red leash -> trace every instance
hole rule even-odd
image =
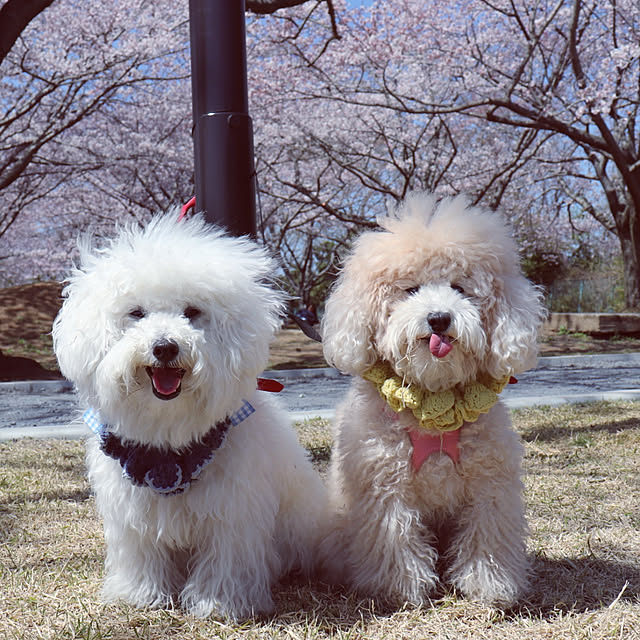
[[[261,391],[274,392],[280,392],[285,386],[276,380],[263,378],[257,378],[257,389]]]
[[[196,199],[194,195],[187,203],[182,206],[180,214],[178,220],[180,221],[185,218],[188,214],[190,210],[195,208]]]

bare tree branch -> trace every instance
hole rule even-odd
[[[256,14],[266,15],[271,14],[280,9],[293,7],[302,5],[309,0],[246,0],[246,9]]]
[[[22,32],[34,18],[52,4],[54,0],[8,0],[0,9],[0,65]]]
[[[251,12],[260,15],[266,15],[271,14],[281,9],[300,6],[312,0],[246,0],[246,9]],[[323,2],[327,4],[327,10],[330,18],[332,30],[332,39],[340,39],[338,31],[336,13],[333,0],[316,0],[319,4]],[[324,49],[328,46],[329,42],[326,42]]]

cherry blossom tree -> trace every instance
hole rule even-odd
[[[350,8],[344,0],[253,0],[247,22],[250,106],[254,127],[261,230],[265,241],[283,259],[283,282],[305,304],[314,301],[333,274],[340,254],[363,227],[374,227],[377,218],[412,189],[427,189],[442,195],[466,192],[472,201],[506,211],[527,253],[577,251],[588,234],[602,242],[617,231],[602,185],[586,147],[562,131],[536,125],[491,102],[517,78],[527,87],[511,89],[512,102],[520,106],[524,92],[545,79],[561,56],[560,16],[571,23],[575,1],[531,3],[475,0],[444,3],[433,0],[381,0],[364,9]],[[0,67],[0,123],[0,180],[11,171],[7,159],[34,151],[12,182],[0,191],[0,214],[13,215],[0,239],[0,266],[5,274],[20,271],[22,278],[59,276],[60,265],[67,266],[77,230],[113,225],[114,220],[141,220],[155,212],[185,201],[193,192],[187,3],[127,1],[108,6],[58,0],[33,20]],[[565,88],[565,75],[543,89],[558,92],[566,104],[564,112],[551,101],[550,112],[559,117],[582,100],[575,84]],[[597,21],[594,15],[579,33],[579,52],[588,38],[604,52],[605,26],[599,39],[589,35]],[[638,70],[632,47],[616,53],[616,60]],[[638,21],[626,0],[617,1],[631,17],[619,32],[634,28]],[[545,35],[529,42],[516,17],[527,14],[530,33]],[[631,92],[616,108],[633,103]],[[595,125],[583,125],[587,134],[596,135]],[[563,73],[571,74],[571,59],[566,59]],[[612,177],[613,160],[603,168]],[[38,147],[38,135],[51,135]]]
[[[54,0],[5,0],[0,7],[0,23],[3,27],[0,31],[0,64],[6,56],[29,23],[52,4]],[[247,0],[245,5],[248,10],[257,14],[269,14],[283,8],[297,6],[309,0]],[[337,38],[337,30],[335,26],[335,11],[332,0],[320,0],[325,3],[334,23],[334,34]]]
[[[99,235],[103,224],[112,227],[115,220],[142,219],[151,213],[185,201],[193,192],[193,163],[188,46],[188,3],[130,1],[87,5],[76,0],[8,0],[0,7],[3,29],[0,35],[0,265],[4,282],[59,276],[61,264],[67,265],[78,231],[89,227]],[[282,6],[298,5],[304,0],[250,0],[247,6],[264,15]],[[321,1],[325,11],[332,13],[332,0]]]
[[[640,231],[637,224],[640,211],[640,164],[638,136],[640,96],[640,4],[626,0],[601,2],[579,0],[530,3],[526,2],[487,2],[472,2],[469,25],[463,32],[468,45],[463,52],[455,51],[463,67],[474,71],[461,76],[456,99],[442,100],[440,106],[521,130],[547,132],[563,138],[562,151],[549,165],[556,197],[565,202],[568,216],[586,214],[617,236],[624,260],[626,304],[630,308],[640,308]],[[507,35],[506,41],[491,40],[489,34],[498,31]],[[420,107],[431,113],[434,105],[423,103]],[[443,37],[443,50],[454,54]]]
[[[469,51],[471,59],[479,65],[484,84],[479,100],[470,102],[464,107],[471,113],[479,113],[489,121],[521,129],[552,132],[561,135],[570,142],[562,165],[566,175],[558,178],[558,187],[570,200],[571,206],[587,213],[618,236],[624,261],[626,303],[629,308],[640,308],[640,46],[640,4],[633,0],[615,0],[605,1],[573,0],[569,2],[544,4],[535,11],[529,3],[485,3],[485,9],[500,27],[510,26],[521,51],[516,66],[511,66],[499,79],[495,74],[496,58],[490,47],[480,43]]]
[[[2,24],[2,30],[0,30],[0,64],[29,23],[39,14],[52,4],[53,0],[6,0],[0,8],[0,24]]]
[[[530,193],[548,201],[552,192],[572,224],[585,213],[617,238],[624,258],[626,303],[629,308],[640,308],[640,154],[638,138],[640,94],[640,4],[635,0],[464,0],[447,4],[434,0],[379,1],[368,11],[350,13],[348,25],[340,25],[342,42],[319,58],[310,53],[309,41],[300,45],[301,37],[289,40],[296,55],[324,81],[300,90],[298,100],[332,100],[378,113],[387,109],[407,123],[441,117],[452,133],[460,115],[473,125],[461,124],[462,137],[454,135],[457,157],[450,166],[457,185],[476,194],[482,191],[481,181],[492,186],[484,200],[490,204],[500,192],[503,207],[510,208],[505,197],[515,183],[534,176],[538,187]],[[535,153],[518,157],[523,144],[533,145]],[[484,144],[475,144],[469,130],[485,136]],[[511,146],[492,145],[494,135],[499,140],[511,140]],[[483,176],[475,185],[468,178]]]
[[[73,148],[78,127],[84,123],[87,140],[91,140],[92,119],[104,114],[108,105],[121,105],[129,100],[133,89],[143,91],[160,80],[166,82],[189,79],[184,17],[171,8],[171,3],[150,3],[139,1],[127,3],[93,4],[89,12],[85,4],[74,0],[58,0],[50,9],[39,14],[16,42],[2,63],[0,82],[0,192],[4,198],[0,217],[0,235],[4,234],[26,207],[55,192],[77,174],[97,167],[100,158],[79,151],[86,151],[86,144]]]
[[[370,9],[350,11],[338,4],[340,41],[325,47],[330,26],[325,14],[305,5],[268,23],[258,19],[250,27],[250,66],[262,80],[252,86],[253,114],[258,125],[256,150],[268,242],[279,247],[293,237],[307,250],[313,243],[340,253],[359,229],[375,226],[377,217],[404,197],[409,190],[424,189],[443,195],[466,192],[472,201],[493,208],[500,207],[509,215],[527,250],[536,254],[555,245],[554,254],[566,253],[593,226],[574,219],[572,228],[558,211],[547,212],[547,221],[531,232],[533,219],[540,220],[541,205],[548,202],[551,158],[557,157],[556,141],[550,132],[516,131],[506,125],[488,124],[459,113],[429,113],[400,106],[397,99],[389,98],[387,84],[400,77],[410,96],[430,91],[435,99],[456,90],[451,78],[426,62],[406,76],[416,57],[416,42],[423,43],[424,4],[418,4],[419,14],[398,13],[398,3],[378,3]]]

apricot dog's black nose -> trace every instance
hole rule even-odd
[[[428,314],[427,319],[430,327],[434,333],[441,334],[445,332],[450,327],[451,323],[451,315],[446,312],[436,312]]]
[[[175,341],[166,339],[161,339],[154,344],[153,349],[153,354],[156,359],[164,364],[166,364],[174,360],[179,355],[179,346]]]

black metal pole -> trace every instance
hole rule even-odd
[[[206,219],[224,227],[234,235],[256,235],[256,197],[252,123],[248,113],[245,19],[245,0],[189,0],[190,22],[195,171],[196,211],[203,211]]]

